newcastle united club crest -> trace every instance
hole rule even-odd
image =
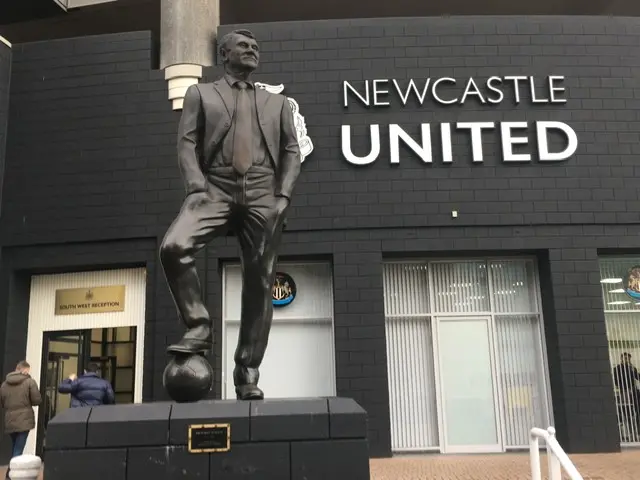
[[[282,307],[291,304],[296,297],[297,291],[295,283],[292,277],[286,273],[276,272],[275,280],[272,291],[272,302],[275,307]]]
[[[640,301],[640,266],[633,266],[628,270],[624,279],[624,289],[627,295],[636,301]]]
[[[308,136],[304,117],[300,113],[299,105],[292,97],[286,97],[292,110],[297,134],[297,137],[301,153],[301,163],[310,155],[314,148],[313,142]],[[263,89],[270,93],[279,94],[284,91],[284,84],[275,85],[265,84],[267,83],[256,82],[255,86]]]

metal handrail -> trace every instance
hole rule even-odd
[[[530,432],[530,455],[532,480],[542,480],[540,461],[539,442],[540,438],[545,440],[547,455],[549,474],[549,480],[562,480],[561,466],[569,476],[571,480],[584,480],[558,442],[555,436],[556,431],[552,426],[546,430],[539,428],[532,428]]]

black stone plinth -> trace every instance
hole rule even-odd
[[[48,425],[44,458],[44,479],[49,480],[89,479],[96,480],[139,480],[143,478],[158,480],[196,479],[209,480],[370,480],[366,412],[354,400],[345,398],[312,398],[308,399],[280,399],[252,401],[218,400],[187,404],[157,403],[92,407],[69,409],[54,417]],[[231,449],[225,452],[193,453],[188,452],[188,426],[202,424],[231,424]]]

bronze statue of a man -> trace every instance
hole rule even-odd
[[[201,354],[209,350],[212,344],[212,321],[203,300],[194,255],[210,241],[230,228],[237,236],[241,249],[241,261],[243,278],[240,331],[235,356],[234,380],[237,398],[243,400],[264,398],[263,392],[258,388],[259,370],[266,349],[273,316],[272,293],[277,256],[283,224],[301,167],[301,158],[292,111],[285,96],[273,94],[255,86],[250,77],[259,63],[259,48],[254,35],[246,30],[236,30],[224,36],[218,46],[225,72],[224,76],[215,82],[190,86],[186,93],[178,133],[178,152],[179,164],[186,189],[186,197],[179,213],[167,232],[160,248],[160,256],[168,284],[180,316],[188,331],[179,342],[168,347],[168,352],[177,355]]]

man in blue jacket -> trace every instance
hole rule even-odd
[[[94,363],[90,363],[85,370],[83,375],[79,377],[73,374],[59,385],[58,389],[59,393],[71,395],[70,408],[103,405],[115,404],[114,392],[110,383],[98,375],[98,365]]]

